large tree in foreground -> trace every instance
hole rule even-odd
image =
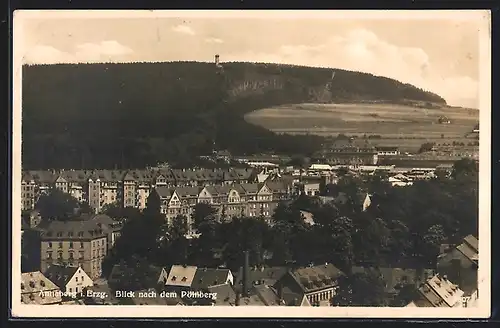
[[[49,192],[40,196],[34,208],[39,211],[43,220],[60,220],[62,221],[70,219],[80,214],[87,214],[92,212],[91,208],[85,203],[80,202],[69,194],[62,191],[56,188],[51,188]]]

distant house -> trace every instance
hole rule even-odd
[[[336,293],[338,287],[339,278],[345,275],[341,271],[332,264],[321,265],[297,269],[289,271],[274,285],[279,297],[288,305],[304,305],[309,304],[315,306],[330,306],[330,301]]]
[[[395,156],[400,155],[400,152],[398,147],[376,147],[376,149],[378,156]]]
[[[78,295],[85,290],[85,289],[94,285],[92,280],[86,272],[80,267],[74,267],[57,265],[53,265],[48,268],[44,274],[45,276],[57,285],[60,289],[71,297],[78,297],[82,295]]]
[[[62,293],[59,287],[42,274],[39,270],[34,272],[22,273],[21,278],[21,303],[26,304],[46,305],[53,304],[60,304],[62,300]]]
[[[478,297],[478,243],[478,239],[470,234],[469,236],[465,237],[461,244],[453,248],[443,251],[443,253],[438,256],[437,263],[437,270],[442,275],[446,275],[451,280],[458,284],[458,285],[464,292],[464,297],[466,297],[469,302],[474,302]]]
[[[407,307],[438,307],[451,308],[464,307],[463,301],[463,297],[464,292],[456,285],[449,281],[446,276],[441,276],[438,274],[427,280],[422,286],[421,285],[418,289],[414,300],[407,305]]]
[[[403,187],[408,186],[413,184],[414,183],[410,179],[406,177],[404,178],[400,176],[401,177],[397,177],[395,176],[393,177],[389,177],[388,181],[391,185],[393,187]]]
[[[441,124],[450,124],[451,122],[449,118],[445,116],[441,116],[440,118],[439,116],[438,123]]]

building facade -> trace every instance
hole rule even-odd
[[[288,200],[292,192],[292,185],[288,183],[272,181],[273,182],[236,184],[217,186],[195,187],[161,187],[155,188],[153,192],[157,193],[161,202],[161,213],[165,215],[169,224],[173,218],[182,215],[187,218],[189,230],[192,224],[191,216],[197,203],[203,203],[210,204],[217,212],[219,216],[228,218],[236,216],[261,217],[268,218],[272,216],[276,208],[281,201]]]
[[[102,262],[108,250],[107,232],[101,224],[92,220],[82,220],[78,221],[52,221],[43,230],[41,237],[41,268],[42,272],[47,271],[51,265],[72,266],[79,266],[93,279],[100,277],[102,272]]]

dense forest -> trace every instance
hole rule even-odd
[[[368,101],[405,102],[410,101],[445,104],[441,97],[398,81],[365,73],[337,70],[332,80],[332,70],[326,69],[273,64],[227,63],[221,69],[210,63],[186,62],[167,63],[95,64],[27,66],[23,67],[23,167],[27,169],[62,168],[82,168],[141,167],[162,162],[188,161],[196,155],[206,154],[215,149],[227,149],[239,155],[272,151],[285,154],[309,154],[321,147],[321,138],[313,136],[282,136],[248,123],[243,118],[244,114],[257,109],[276,105],[305,102],[347,102]]]

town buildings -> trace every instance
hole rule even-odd
[[[47,192],[53,187],[71,195],[79,201],[88,203],[96,213],[101,212],[104,206],[114,204],[124,207],[136,207],[140,209],[145,208],[147,198],[152,188],[164,186],[169,187],[187,187],[219,185],[251,182],[253,170],[248,168],[238,169],[187,169],[149,168],[151,169],[125,171],[121,170],[63,170],[58,172],[54,171],[24,171],[22,176],[21,187],[22,210],[33,210],[40,195]]]
[[[201,203],[209,204],[216,209],[218,214],[222,217],[247,216],[250,217],[271,217],[279,203],[284,200],[288,200],[292,192],[292,184],[280,181],[270,181],[272,182],[254,183],[229,184],[220,186],[192,187],[158,187],[153,190],[159,197],[161,201],[161,212],[165,215],[168,222],[177,216],[182,215],[186,217],[188,221],[188,229],[192,229],[192,215],[196,204]]]

